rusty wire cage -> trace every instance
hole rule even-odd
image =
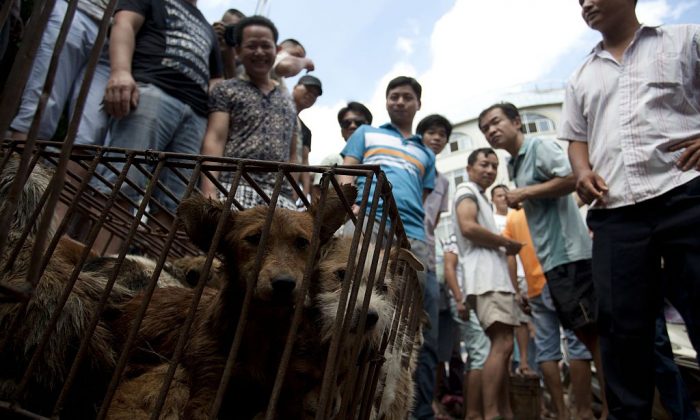
[[[255,394],[258,399],[255,418],[288,418],[291,404],[298,418],[389,418],[387,394],[409,397],[413,391],[406,382],[396,383],[397,372],[409,379],[421,339],[422,295],[416,272],[395,250],[409,247],[391,192],[391,186],[377,166],[309,167],[289,164],[74,145],[90,85],[117,1],[109,0],[72,113],[68,115],[66,135],[57,142],[38,140],[39,125],[53,87],[59,58],[76,11],[77,2],[69,2],[33,121],[24,141],[3,139],[0,157],[0,299],[0,413],[15,418],[245,418],[226,405],[239,381],[236,370],[248,353],[266,353],[259,345],[266,337],[250,340],[246,326],[257,323],[255,287],[275,232],[270,231],[276,217],[290,212],[276,207],[283,187],[293,189],[303,200],[302,214],[313,214],[307,256],[299,265],[303,275],[285,316],[276,321],[284,327],[272,368],[274,373]],[[208,392],[205,406],[194,415],[176,404],[186,404],[198,373],[190,370],[191,344],[202,326],[199,322],[223,293],[207,282],[217,273],[228,282],[231,276],[217,267],[221,256],[226,267],[231,265],[216,247],[224,240],[230,215],[250,212],[234,196],[242,183],[250,185],[265,210],[255,253],[248,261],[253,278],[239,292],[231,336],[214,342],[219,359],[215,374],[217,386]],[[331,335],[318,340],[308,316],[319,268],[328,257],[320,222],[333,195],[343,197],[333,210],[359,228],[346,240],[349,247],[328,326]],[[55,0],[35,1],[23,39],[0,97],[0,133],[7,133],[19,102]],[[205,225],[213,233],[206,247],[192,242],[177,210],[182,202],[198,196],[200,179],[210,178],[220,193],[220,211],[213,223]],[[173,287],[185,296],[165,320],[172,333],[156,368],[135,360],[154,299],[170,298]],[[134,394],[126,386],[143,377],[151,378],[148,398],[121,417],[114,412],[120,396]],[[334,175],[349,175],[366,178],[359,214],[355,216]],[[366,325],[376,294],[384,301],[383,326],[372,346],[355,328]],[[310,204],[292,178],[294,174],[307,171],[324,174],[319,200]],[[289,382],[299,367],[299,356],[313,354],[310,369],[316,373],[301,396]],[[194,256],[199,261],[194,279],[177,270],[172,262]],[[257,173],[275,174],[275,190],[265,192],[250,176]],[[133,315],[118,333],[111,327],[126,303],[133,303]],[[174,193],[159,180],[164,172],[170,173],[185,193]],[[12,1],[0,6],[0,27],[7,22]],[[311,336],[314,346],[300,349],[300,337]],[[230,174],[231,184],[221,184],[213,173]],[[198,368],[212,368],[194,356]],[[370,195],[370,181],[375,180],[377,187]],[[380,204],[383,217],[376,218]],[[125,278],[139,282],[124,283]]]

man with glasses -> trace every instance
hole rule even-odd
[[[346,142],[356,129],[363,125],[371,125],[373,118],[372,114],[366,106],[358,102],[352,101],[340,110],[337,117],[341,130],[341,135]],[[322,166],[342,165],[343,159],[340,153],[335,153],[325,157],[318,165]],[[320,186],[322,174],[316,173],[313,181],[312,194],[316,196],[320,195]]]

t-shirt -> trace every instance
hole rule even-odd
[[[523,243],[524,245],[518,254],[527,283],[528,297],[532,298],[540,295],[546,281],[542,268],[536,255],[535,249],[531,238],[524,210],[511,210],[506,217],[505,229],[503,231],[503,235],[507,238]]]
[[[592,242],[572,194],[554,198],[527,199],[523,205],[537,254],[545,272],[563,264],[591,258]],[[509,163],[510,176],[518,187],[540,184],[556,177],[566,177],[572,173],[568,157],[560,145],[554,140],[546,140],[539,138],[526,138],[518,153]]]
[[[136,36],[132,65],[132,74],[136,81],[155,85],[169,95],[187,104],[199,115],[206,116],[208,111],[207,102],[208,83],[211,78],[219,78],[222,73],[222,64],[217,38],[213,29],[196,6],[185,0],[120,0],[117,11],[126,10],[143,15],[146,19]]]
[[[229,130],[224,152],[225,157],[283,162],[288,162],[290,155],[290,148],[297,118],[292,98],[278,86],[266,95],[249,81],[235,78],[220,82],[212,90],[209,101],[211,112],[225,112],[229,114]],[[268,190],[273,190],[277,173],[253,173],[249,176]],[[293,190],[285,181],[282,192],[290,198]],[[230,182],[231,172],[221,173],[223,182]]]
[[[478,185],[470,181],[459,185],[456,190],[452,215],[459,252],[459,259],[464,278],[464,291],[466,295],[481,295],[485,293],[494,291],[510,293],[514,293],[508,269],[505,251],[479,246],[461,234],[458,220],[457,209],[462,200],[473,200],[477,206],[477,224],[495,234],[500,235],[495,223],[491,206]]]
[[[427,263],[428,264],[427,271],[434,271],[436,262],[435,253],[435,236],[436,220],[441,213],[449,210],[449,181],[444,175],[437,173],[435,183],[435,187],[426,198],[424,204],[425,217],[424,220],[426,240],[428,244],[430,253]]]
[[[307,147],[310,152],[311,148],[311,143],[312,135],[311,131],[301,119],[299,119],[300,125],[301,135],[302,141],[302,145]]]
[[[412,239],[425,240],[423,197],[423,189],[433,190],[435,181],[435,154],[423,144],[420,136],[416,135],[404,138],[397,128],[389,123],[377,128],[367,125],[360,126],[348,140],[346,145],[341,153],[342,157],[350,156],[358,159],[361,164],[380,165],[392,187],[392,193],[407,236]],[[357,182],[358,191],[363,191],[365,178],[360,176]],[[384,203],[380,202],[377,209],[376,218],[381,218]],[[373,196],[377,177],[373,178],[369,197]],[[357,204],[361,203],[361,193],[357,200]],[[370,205],[366,210],[369,214]]]

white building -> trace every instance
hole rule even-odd
[[[561,116],[561,111],[564,94],[563,85],[560,84],[553,88],[537,88],[524,92],[506,95],[503,100],[514,104],[519,109],[526,136],[536,136],[556,140],[556,134]],[[455,187],[467,179],[466,167],[469,154],[475,149],[489,146],[485,138],[478,128],[477,114],[464,121],[455,124],[447,146],[437,157],[436,165],[439,172],[447,176],[450,182],[449,197],[450,207],[453,202]],[[450,211],[441,214],[440,222],[436,230],[436,244],[438,256],[442,254],[440,243],[445,241],[453,231]],[[510,157],[508,153],[502,150],[496,150],[499,157],[499,171],[494,185],[503,184],[512,186],[507,173],[507,162]],[[492,104],[484,104],[483,109]]]

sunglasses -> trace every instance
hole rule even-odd
[[[345,119],[340,122],[340,126],[344,129],[351,128],[349,127],[353,124],[357,127],[367,123],[368,122],[362,119]]]

